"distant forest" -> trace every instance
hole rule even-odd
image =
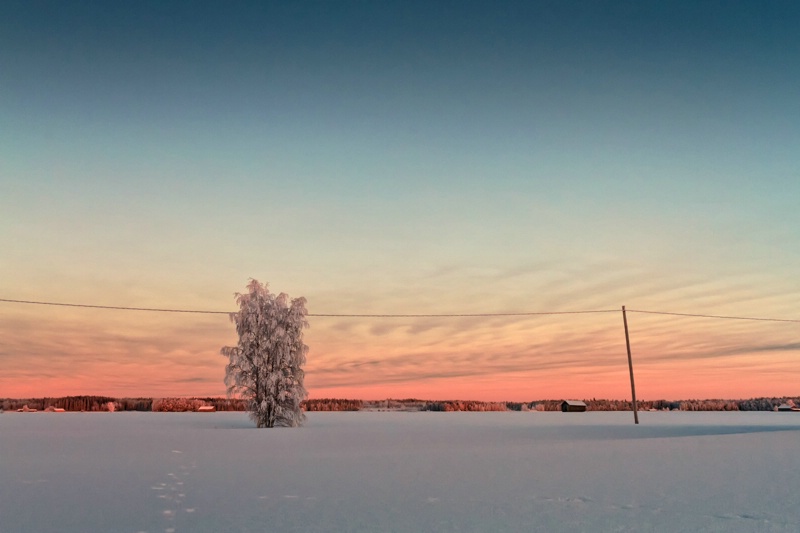
[[[197,411],[201,407],[214,407],[216,411],[246,411],[244,400],[214,397],[196,398],[117,398],[101,396],[69,396],[20,399],[0,398],[0,410],[53,411],[58,410],[84,412],[134,411],[147,412],[184,412]],[[308,399],[303,404],[305,411],[436,411],[441,412],[464,411],[561,411],[561,400],[546,400],[527,402],[492,402],[452,400],[440,401],[413,399],[390,399],[378,401],[367,401],[348,399],[325,399]],[[731,400],[715,399],[670,401],[666,400],[638,401],[639,411],[654,410],[707,411],[775,411],[780,404],[800,405],[800,397],[764,397],[741,400]],[[585,399],[588,411],[631,411],[631,402],[623,400]]]

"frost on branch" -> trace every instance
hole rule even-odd
[[[225,382],[229,396],[239,396],[247,401],[247,410],[258,428],[280,426],[297,427],[306,420],[300,403],[307,398],[302,367],[305,362],[308,348],[303,342],[303,329],[308,327],[304,297],[292,299],[284,293],[276,295],[269,292],[268,285],[251,279],[246,293],[236,293],[236,300],[240,308],[239,312],[231,314],[231,321],[235,323],[239,339],[237,346],[221,348],[221,354],[230,360],[226,368]]]

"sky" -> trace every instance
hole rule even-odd
[[[800,5],[795,2],[528,1],[231,2],[4,1],[0,36],[0,299],[192,310],[236,311],[235,295],[253,278],[308,302],[306,385],[311,397],[513,400],[631,396],[621,306],[627,309],[800,320]],[[102,394],[117,396],[224,396],[222,346],[236,344],[236,333],[227,316],[73,308],[0,302],[0,397]],[[628,313],[638,396],[644,399],[797,395],[798,322],[744,321]],[[474,314],[555,312],[613,310],[594,314],[441,318],[357,318],[312,316],[324,314]]]

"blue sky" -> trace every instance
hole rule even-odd
[[[800,98],[800,8],[793,2],[402,2],[6,2],[0,28],[0,243],[0,298],[227,310],[250,276],[271,283],[275,290],[308,297],[311,313],[407,313],[539,311],[634,307],[664,310],[799,318],[800,260]],[[401,372],[388,354],[410,350],[408,338],[373,339],[367,328],[333,347],[334,326],[318,320],[310,331],[309,381],[326,374],[346,361],[381,361],[375,374],[351,372],[329,387],[321,377],[315,386],[331,394],[381,384],[381,376],[395,371],[410,393],[433,376]],[[186,393],[222,391],[220,345],[231,342],[228,323],[195,341],[192,323],[181,322],[184,350],[205,362],[208,369]],[[115,318],[134,330],[120,332],[106,380],[113,384],[113,361],[127,361],[143,375],[153,374],[132,339],[153,334],[148,318]],[[26,354],[25,340],[9,333],[0,345],[0,368],[15,382],[35,371],[8,362]],[[501,329],[473,325],[476,369],[500,356],[480,339],[517,337]],[[49,310],[42,316],[4,304],[6,323],[39,319],[56,325],[63,315]],[[99,329],[94,318],[76,315],[75,329],[60,334],[71,339]],[[525,361],[549,357],[521,337],[515,349]],[[153,356],[169,362],[171,357],[164,335],[153,337]],[[437,353],[446,371],[459,367],[456,346]],[[570,345],[573,352],[589,352],[604,344],[591,335]],[[784,328],[774,335],[778,345],[794,346],[797,335]],[[99,378],[88,369],[73,387],[90,389]],[[68,367],[77,352],[64,349],[54,357]],[[481,389],[462,376],[462,396]],[[653,357],[674,357],[653,339]],[[735,333],[719,324],[714,343]],[[741,346],[758,345],[759,329]],[[514,395],[537,395],[535,389],[514,389]],[[562,368],[592,371],[587,362]],[[56,364],[32,353],[36,365]],[[129,387],[150,390],[145,378]]]

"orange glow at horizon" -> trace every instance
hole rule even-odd
[[[306,371],[306,386],[311,398],[342,397],[375,400],[390,398],[453,399],[496,401],[526,401],[565,398],[631,398],[621,316],[613,314],[531,317],[390,319],[376,320],[314,319],[305,337],[310,350]],[[236,342],[235,331],[225,316],[198,316],[108,312],[76,309],[19,307],[2,309],[5,350],[18,356],[6,359],[0,379],[0,397],[33,397],[93,394],[119,397],[224,396],[224,360],[218,349]],[[793,327],[778,323],[737,322],[629,314],[638,398],[643,399],[732,398],[797,395],[796,377],[788,370],[800,352]]]

